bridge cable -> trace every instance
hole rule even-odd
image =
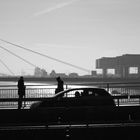
[[[75,68],[88,72],[90,72],[90,70],[84,68],[79,66],[74,65],[70,63],[57,59],[44,54],[34,51],[30,49],[24,47],[20,45],[15,44],[5,40],[1,39],[0,40],[2,41],[9,44],[17,47],[25,50],[39,55],[50,59],[64,64],[67,65],[68,65]]]
[[[30,65],[34,67],[38,67],[37,66],[28,61],[16,54],[9,50],[5,48],[0,45],[0,49],[1,48],[9,53],[22,60]]]
[[[4,62],[4,60],[3,62],[0,58],[0,62],[4,65],[4,68],[5,66],[7,70],[13,75],[15,75],[10,69]]]

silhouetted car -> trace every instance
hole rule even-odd
[[[32,104],[30,108],[30,109],[34,109],[52,107],[77,107],[94,106],[115,106],[115,103],[112,97],[105,89],[97,88],[71,88],[73,89],[68,89],[64,91],[62,91],[56,94],[52,97],[49,97],[42,101],[37,102]]]

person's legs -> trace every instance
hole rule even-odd
[[[21,109],[22,105],[22,98],[23,97],[19,96],[18,103],[18,109]]]

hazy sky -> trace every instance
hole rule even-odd
[[[0,38],[38,52],[49,56],[84,68],[90,70],[95,70],[95,59],[102,57],[109,57],[116,56],[128,53],[135,54],[140,54],[140,0],[0,0]],[[32,63],[40,67],[45,69],[49,73],[54,69],[58,72],[63,72],[67,73],[76,72],[81,75],[90,73],[80,70],[40,56],[15,47],[7,44],[0,41],[0,45],[20,56]],[[9,74],[11,69],[11,71],[16,74],[27,73],[33,73],[34,67],[17,58],[4,50],[0,47],[0,72]],[[9,72],[6,68],[3,63],[9,68]]]

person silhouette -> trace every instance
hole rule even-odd
[[[75,93],[75,97],[80,97],[80,95],[79,91],[76,91]]]
[[[63,80],[59,77],[56,78],[57,82],[57,87],[55,91],[55,94],[59,92],[64,90],[64,86],[63,88],[64,84]]]
[[[18,88],[18,97],[19,95],[18,104],[18,109],[21,109],[22,105],[23,96],[24,98],[25,96],[25,89],[24,80],[23,76],[21,76],[18,81],[18,86],[17,84]]]

